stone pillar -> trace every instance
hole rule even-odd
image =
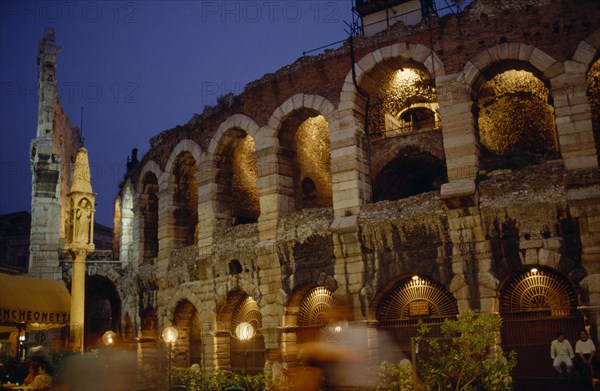
[[[364,316],[361,311],[360,294],[365,285],[365,265],[360,238],[358,216],[349,216],[334,219],[331,227],[334,241],[334,252],[335,256],[334,277],[343,288],[350,300],[349,304],[353,313],[353,319],[363,319]]]
[[[216,174],[217,170],[214,166],[214,156],[207,154],[206,158],[201,163],[199,168],[198,219],[200,223],[198,229],[198,244],[200,256],[202,258],[210,256],[215,232],[219,226],[223,226],[224,223],[219,222],[216,213],[218,205],[219,187],[216,181]]]
[[[367,146],[368,140],[362,125],[358,125],[357,120],[353,115],[351,110],[346,110],[346,114],[340,113],[341,119],[334,121],[330,124],[330,138],[332,183],[334,218],[359,215],[361,206],[370,201],[371,197],[371,180],[370,165]]]
[[[89,165],[87,152],[86,148],[80,148],[76,158],[72,184],[69,199],[70,208],[66,231],[66,239],[65,250],[69,252],[73,259],[73,263],[71,287],[70,341],[71,351],[83,353],[84,349],[84,339],[85,279],[86,271],[85,260],[87,255],[95,250],[93,239],[95,195],[92,191]]]
[[[437,93],[443,133],[443,141],[449,181],[465,179],[475,179],[479,169],[479,148],[475,132],[475,121],[472,111],[472,92],[470,87],[457,79],[457,74],[438,77],[436,81]]]
[[[587,65],[574,61],[565,61],[564,66],[565,72],[551,80],[552,94],[554,100],[555,116],[558,138],[562,157],[566,170],[585,169],[598,169],[598,164],[592,126],[592,117],[587,90],[587,81],[586,77]]]
[[[173,249],[173,237],[174,233],[173,226],[173,186],[169,173],[164,173],[161,178],[166,177],[166,179],[159,181],[159,190],[158,194],[159,200],[159,212],[158,210],[159,220],[158,235],[159,247],[157,263],[156,267],[158,275],[166,275],[169,260],[171,252]],[[166,288],[166,285],[161,284],[161,288]]]
[[[285,170],[281,161],[279,149],[274,145],[263,146],[260,150],[261,145],[257,145],[257,149],[254,154],[257,161],[257,188],[260,198],[260,207],[261,213],[258,221],[259,237],[260,242],[267,241],[275,239],[277,231],[277,225],[278,219],[292,210],[295,202],[294,198],[293,177],[291,170]]]
[[[600,337],[600,176],[596,170],[596,175],[589,175],[587,183],[570,183],[567,192],[567,197],[571,217],[578,218],[582,251],[581,260],[582,265],[588,275],[582,280],[581,284],[586,294],[587,302],[583,302],[581,307],[591,327],[594,338]]]
[[[74,256],[72,267],[70,321],[69,342],[71,351],[76,352],[83,353],[84,349],[84,334],[85,302],[85,283],[86,267],[85,262],[87,254],[86,250],[72,252]]]
[[[469,309],[491,312],[494,306],[494,300],[495,292],[487,286],[485,298],[481,296],[479,285],[480,281],[487,281],[486,285],[494,285],[491,273],[491,259],[486,253],[487,243],[478,208],[478,199],[475,182],[467,178],[442,185],[441,192],[441,197],[445,205],[448,218],[449,232],[453,246],[452,251],[452,270],[454,274],[449,290],[456,297],[459,314]],[[483,260],[476,254],[482,253]]]
[[[281,330],[287,296],[281,288],[282,276],[275,241],[265,241],[259,243],[257,247],[257,263],[260,267],[259,276],[260,285],[258,287],[262,296],[260,304],[261,309],[263,326],[261,332],[263,333],[266,352],[266,356],[265,369],[270,369],[272,376],[279,376],[282,369],[282,339]]]

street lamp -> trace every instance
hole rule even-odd
[[[116,333],[110,330],[104,333],[102,337],[102,342],[103,342],[105,346],[111,346],[115,343],[116,339]]]
[[[171,367],[172,353],[172,349],[174,344],[178,337],[178,330],[172,326],[167,326],[163,331],[161,335],[163,340],[164,340],[168,347],[168,382],[170,386],[172,379]]]
[[[246,374],[247,364],[247,345],[248,341],[254,337],[255,331],[254,327],[250,323],[246,322],[242,322],[235,328],[235,333],[237,337],[242,343],[243,347],[244,367],[244,374]]]
[[[21,362],[22,360],[23,362],[25,356],[24,352],[25,352],[24,344],[26,340],[25,330],[24,332],[23,330],[22,334],[20,329],[18,329],[18,339],[17,356]]]

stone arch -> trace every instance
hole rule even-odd
[[[84,334],[85,338],[84,346],[88,348],[101,345],[101,338],[104,332],[111,330],[123,337],[123,331],[121,328],[121,314],[122,308],[121,299],[118,291],[116,285],[120,279],[114,276],[119,274],[113,271],[112,275],[106,275],[96,274],[86,276],[85,293],[85,320],[84,324],[85,330]]]
[[[576,340],[580,330],[584,329],[584,320],[578,309],[578,297],[576,289],[566,276],[555,269],[539,265],[530,265],[514,272],[506,278],[499,286],[498,290],[500,303],[499,312],[503,320],[501,332],[501,337],[503,349],[516,351],[519,358],[513,372],[515,377],[547,377],[555,374],[554,370],[545,366],[533,365],[534,358],[547,352],[548,346],[548,341],[554,338],[557,331],[562,331],[569,340]]]
[[[216,152],[222,139],[227,131],[233,129],[240,129],[246,132],[251,137],[255,139],[260,127],[254,119],[243,114],[234,114],[221,123],[217,130],[211,139],[207,151],[208,154],[214,155]]]
[[[168,177],[167,199],[164,199],[168,215],[166,220],[170,228],[168,235],[170,243],[164,247],[168,250],[194,245],[198,239],[197,231],[198,225],[199,159],[203,157],[200,147],[193,140],[182,140],[173,150],[166,166],[165,173]],[[160,247],[164,248],[161,242]]]
[[[475,133],[480,150],[481,162],[489,170],[500,168],[518,168],[534,161],[536,157],[556,157],[559,151],[559,141],[554,106],[553,78],[562,72],[562,64],[536,47],[518,43],[506,43],[484,50],[471,59],[465,66],[457,79],[471,89],[475,99],[473,104],[474,121],[478,124]]]
[[[396,360],[401,357],[409,357],[411,351],[410,338],[417,336],[419,330],[423,324],[427,324],[432,336],[440,336],[440,326],[445,319],[454,319],[458,314],[458,307],[456,298],[444,285],[431,278],[417,275],[411,276],[401,276],[390,281],[379,290],[369,305],[368,314],[369,320],[374,321],[379,329],[378,339],[380,360]]]
[[[208,148],[208,154],[210,161],[205,164],[205,170],[212,184],[205,187],[201,193],[202,203],[206,203],[211,210],[204,212],[205,215],[212,214],[217,221],[217,228],[222,228],[237,224],[254,223],[258,220],[260,213],[259,197],[257,187],[257,166],[254,154],[256,149],[254,138],[259,129],[258,124],[248,116],[237,114],[230,117],[220,125]]]
[[[201,334],[202,327],[199,313],[195,305],[190,301],[186,299],[181,299],[176,304],[173,314],[173,318],[172,325],[178,330],[179,334],[174,347],[174,364],[180,366],[188,367],[194,363],[202,364],[203,359],[202,355],[203,349]]]
[[[328,123],[334,122],[335,109],[329,100],[319,95],[315,95],[300,93],[294,95],[286,100],[285,102],[275,109],[268,122],[268,127],[274,130],[278,131],[281,127],[284,121],[294,112],[303,109],[307,109],[324,116]]]
[[[144,176],[149,172],[152,172],[156,177],[159,181],[160,180],[164,172],[163,172],[158,164],[153,160],[148,160],[144,165],[141,171],[137,181],[137,185],[136,188],[140,190]]]
[[[600,30],[597,30],[587,38],[579,44],[573,56],[573,60],[586,66],[586,75],[587,87],[586,91],[589,99],[592,121],[592,131],[595,144],[597,162],[600,166]]]
[[[445,75],[444,65],[437,53],[431,49],[420,44],[415,44],[403,42],[380,48],[362,57],[355,65],[355,77],[359,85],[368,78],[367,74],[379,65],[387,61],[397,59],[422,65],[435,78]],[[354,81],[352,70],[346,75],[344,86],[341,92],[339,110],[341,111],[349,109],[356,113],[364,113],[366,102],[356,88]],[[355,117],[353,113],[351,116]]]
[[[577,47],[573,55],[572,59],[587,66],[589,68],[593,62],[596,58],[600,49],[600,29],[598,29],[584,39]]]
[[[159,205],[159,178],[154,171],[149,170],[143,172],[138,185],[138,207],[139,235],[140,239],[139,246],[141,251],[140,256],[140,264],[152,264],[158,255],[158,251]]]
[[[329,123],[326,118],[331,118],[334,113],[334,106],[322,96],[298,94],[290,98],[282,105],[276,109],[269,123],[269,127],[275,126],[278,146],[276,157],[279,176],[283,177],[279,183],[286,183],[282,196],[290,200],[281,204],[288,205],[287,210],[279,211],[283,214],[307,208],[328,207],[332,206],[332,199],[331,160],[329,134]]]
[[[140,338],[143,341],[157,342],[159,337],[159,329],[158,316],[155,309],[151,305],[142,309],[140,313],[140,330],[141,334]]]
[[[217,334],[216,340],[217,349],[230,354],[217,356],[218,368],[254,374],[263,372],[266,359],[265,339],[262,333],[262,314],[258,303],[249,295],[241,289],[236,289],[228,292],[227,296],[218,307],[216,316]],[[244,322],[250,323],[253,327],[255,333],[249,341],[242,341],[235,334],[237,327]]]
[[[438,191],[443,183],[447,181],[445,160],[443,155],[428,152],[414,146],[408,146],[394,151],[394,156],[388,159],[376,160],[373,166],[373,201],[390,200],[396,200],[431,191]]]
[[[463,70],[456,79],[469,86],[474,90],[478,90],[482,86],[485,81],[483,74],[485,70],[491,67],[496,63],[504,61],[517,61],[529,64],[539,72],[547,81],[557,75],[557,70],[561,68],[559,63],[554,58],[543,51],[531,45],[516,43],[500,44],[482,51],[465,64]]]
[[[164,174],[168,175],[172,172],[174,163],[178,156],[183,152],[189,152],[198,164],[200,162],[204,159],[204,153],[199,145],[194,141],[190,139],[184,139],[179,142],[172,150],[168,160],[165,167]]]

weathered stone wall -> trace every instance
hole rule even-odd
[[[56,74],[56,57],[60,50],[55,44],[54,31],[49,28],[39,43],[38,64],[39,77],[38,84],[38,96],[39,100],[36,139],[32,141],[30,154],[32,175],[32,214],[30,236],[30,256],[29,273],[43,278],[60,279],[61,275],[59,264],[65,233],[65,223],[67,216],[69,199],[68,195],[71,182],[72,168],[77,152],[83,144],[78,129],[71,125],[58,96]]]
[[[296,334],[280,330],[294,326],[302,296],[315,286],[327,287],[335,298],[350,307],[352,320],[377,322],[369,308],[396,283],[415,275],[440,283],[456,300],[459,313],[468,309],[497,313],[502,286],[509,278],[533,266],[548,267],[567,276],[593,329],[598,330],[600,300],[600,177],[593,142],[590,107],[586,94],[586,71],[600,52],[600,10],[596,1],[503,1],[478,0],[462,13],[408,28],[399,23],[371,38],[354,38],[355,76],[351,73],[349,44],[316,57],[303,57],[295,63],[250,84],[239,97],[227,96],[218,106],[192,118],[188,124],[161,133],[151,140],[151,148],[129,179],[120,199],[139,197],[140,178],[152,171],[158,180],[158,255],[156,264],[139,268],[139,251],[128,257],[137,279],[141,307],[126,306],[136,324],[143,306],[154,308],[161,328],[173,321],[178,302],[185,300],[195,306],[201,319],[207,368],[228,364],[231,313],[244,295],[255,300],[261,310],[267,355],[273,360],[291,361]],[[535,164],[512,170],[485,171],[477,128],[476,94],[487,79],[500,71],[524,65],[543,81],[551,98],[560,152],[557,157],[539,156]],[[404,64],[413,64],[434,78],[441,130],[415,132],[369,143],[365,131],[370,101],[363,91]],[[297,113],[324,116],[328,125],[331,156],[332,207],[295,210],[296,190],[290,150],[279,145],[279,133]],[[226,190],[218,178],[221,143],[230,129],[241,130],[254,140],[260,216],[257,223],[232,227],[225,203],[216,198]],[[398,200],[371,203],[372,178],[405,148],[432,156],[445,163],[448,181],[438,190]],[[174,164],[182,152],[195,158],[194,182],[198,183],[198,224],[195,245],[176,249],[172,245],[177,230],[173,223]],[[122,214],[121,238],[140,244],[139,210],[134,205]]]

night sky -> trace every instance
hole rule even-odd
[[[36,134],[37,108],[37,48],[46,27],[55,28],[56,45],[63,47],[57,59],[57,78],[60,98],[73,126],[81,126],[83,113],[83,134],[89,154],[93,189],[97,194],[96,221],[107,226],[113,226],[113,204],[132,148],[138,148],[139,159],[148,151],[150,138],[162,131],[188,122],[195,113],[201,113],[206,105],[215,105],[217,98],[230,92],[241,94],[246,84],[293,62],[305,52],[343,40],[347,37],[345,22],[352,22],[352,0],[309,0],[287,1],[274,0],[158,1],[72,1],[0,1],[0,214],[25,210],[30,211],[31,179],[29,164],[29,145]],[[437,0],[438,7],[449,0]],[[322,53],[322,49],[310,54]]]
[[[240,94],[246,84],[293,62],[305,52],[346,38],[344,21],[352,20],[350,0],[326,1],[97,1],[51,1],[0,1],[0,214],[30,209],[31,179],[29,164],[29,146],[36,133],[37,109],[37,72],[36,59],[38,43],[48,25],[55,29],[56,44],[63,48],[57,59],[57,77],[60,98],[73,125],[80,126],[83,105],[83,134],[89,154],[93,189],[97,194],[96,221],[107,226],[113,226],[113,205],[131,148],[138,148],[140,159],[149,148],[148,139],[164,130],[186,123],[194,113],[201,113],[206,105],[213,105],[218,97],[230,92]]]

